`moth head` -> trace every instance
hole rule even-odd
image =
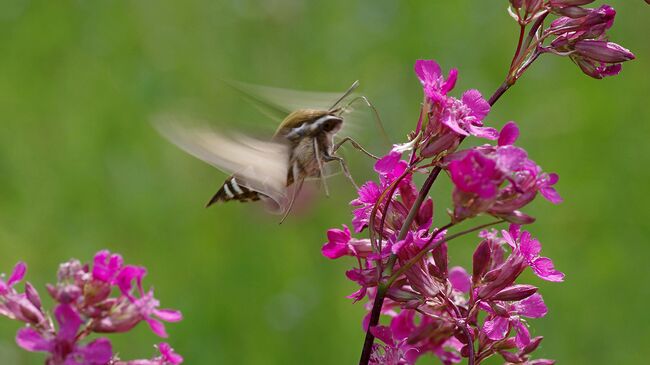
[[[343,119],[339,116],[332,114],[327,114],[318,118],[313,121],[313,128],[314,134],[326,133],[327,134],[334,134],[338,132],[342,127]]]

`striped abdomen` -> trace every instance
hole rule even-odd
[[[239,184],[234,176],[229,176],[222,186],[206,205],[208,207],[213,204],[221,201],[225,202],[233,200],[237,200],[243,202],[256,201],[260,199],[260,195],[258,192],[251,190],[244,186]]]

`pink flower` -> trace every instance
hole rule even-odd
[[[415,71],[423,86],[425,98],[422,115],[415,133],[423,132],[420,153],[423,157],[431,157],[446,151],[453,151],[464,137],[471,135],[481,138],[496,139],[498,135],[497,131],[492,128],[484,127],[482,121],[490,111],[490,106],[478,90],[468,90],[458,99],[447,95],[454,87],[457,76],[457,70],[452,68],[446,81],[442,76],[440,67],[434,60],[417,60],[415,66]]]
[[[540,257],[541,245],[539,241],[533,238],[529,232],[525,231],[521,232],[519,225],[511,225],[509,231],[502,231],[502,235],[507,243],[513,248],[514,252],[520,254],[526,261],[528,265],[538,277],[547,281],[560,282],[564,281],[564,274],[554,268],[552,260],[546,257]]]
[[[333,259],[339,258],[346,255],[358,257],[360,258],[365,257],[372,252],[370,245],[370,241],[366,239],[358,240],[351,237],[350,232],[347,226],[343,225],[344,230],[336,229],[331,229],[327,231],[328,241],[322,248],[322,254],[326,257]]]
[[[0,295],[4,295],[8,293],[12,290],[14,285],[21,281],[24,277],[26,273],[27,267],[25,263],[19,261],[15,266],[9,278],[6,282],[0,278]]]
[[[67,365],[106,365],[112,357],[112,347],[109,340],[103,338],[97,339],[85,345],[78,345],[76,336],[81,326],[84,322],[77,312],[70,305],[64,304],[60,304],[55,310],[54,314],[59,325],[58,333],[54,334],[46,333],[39,333],[36,329],[29,327],[19,330],[15,339],[19,346],[28,351],[37,351],[50,353],[47,363]]]
[[[496,341],[504,339],[510,330],[514,330],[516,334],[515,341],[517,347],[522,349],[528,345],[531,341],[530,334],[522,317],[533,318],[539,318],[545,316],[547,312],[547,309],[540,294],[534,294],[529,297],[518,302],[512,303],[504,303],[498,304],[498,312],[488,305],[482,302],[480,307],[491,314],[487,317],[483,326],[483,331],[489,339]]]
[[[446,157],[444,161],[455,186],[453,197],[455,207],[454,218],[459,221],[484,212],[518,223],[530,223],[533,219],[525,215],[518,210],[533,200],[539,191],[544,197],[553,203],[560,203],[562,199],[553,187],[557,182],[559,178],[556,174],[545,174],[537,164],[528,158],[526,151],[513,145],[519,134],[519,130],[514,122],[510,122],[505,125],[500,134],[497,146],[484,145],[467,150],[457,152]]]
[[[102,250],[97,253],[94,258],[94,264],[92,274],[94,279],[111,284],[113,284],[118,272],[122,269],[123,259],[120,254],[112,254],[107,250]]]
[[[463,159],[452,161],[448,166],[451,176],[451,178],[457,188],[462,191],[468,193],[473,193],[484,199],[491,199],[497,194],[498,188],[501,183],[504,179],[504,174],[497,166],[496,161],[493,160],[476,151],[473,150],[468,152]]]
[[[454,88],[457,78],[458,70],[454,68],[450,70],[446,81],[442,74],[440,66],[433,60],[416,60],[414,67],[415,72],[421,83],[426,97],[433,100],[441,100]]]
[[[180,365],[183,361],[183,357],[176,353],[172,347],[166,343],[160,343],[157,347],[161,354],[162,359],[165,364]]]

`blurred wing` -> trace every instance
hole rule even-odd
[[[280,122],[290,113],[299,109],[315,109],[328,110],[344,95],[344,91],[338,92],[324,92],[295,90],[257,85],[236,81],[226,81],[229,85],[243,94],[261,112],[275,121]],[[343,127],[338,134],[339,138],[349,136],[354,138],[364,145],[370,145],[368,148],[381,154],[391,146],[381,123],[377,122],[378,112],[366,104],[360,95],[354,92],[350,92],[336,105],[344,110],[341,115],[344,119]],[[358,82],[354,82],[351,87],[352,91],[358,86]]]
[[[257,85],[235,81],[226,81],[229,85],[240,92],[259,109],[266,115],[279,122],[292,112],[299,109],[317,109],[328,110],[341,96],[343,92],[323,92],[294,90],[281,88]]]
[[[156,129],[166,138],[186,152],[207,163],[227,173],[236,175],[238,183],[250,189],[263,194],[273,200],[280,211],[285,210],[288,198],[286,186],[289,156],[289,147],[283,144],[264,141],[240,135],[229,138],[206,126],[196,126],[187,127],[165,121],[155,123]]]

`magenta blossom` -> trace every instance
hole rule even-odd
[[[108,283],[113,284],[116,277],[122,268],[123,262],[123,258],[118,254],[112,254],[107,250],[102,250],[97,253],[94,258],[94,264],[92,274],[94,279]]]
[[[522,317],[533,318],[539,318],[545,316],[547,312],[547,308],[540,294],[533,294],[532,296],[514,303],[501,302],[494,304],[494,308],[482,302],[480,307],[489,313],[483,326],[483,330],[487,337],[492,340],[497,341],[504,339],[511,330],[514,330],[516,334],[515,339],[516,346],[521,349],[525,348],[531,341],[530,334],[527,328],[525,321]]]
[[[19,330],[16,339],[19,346],[28,351],[40,351],[49,353],[48,364],[75,365],[106,365],[112,357],[112,348],[109,340],[102,338],[93,341],[85,345],[78,345],[76,338],[83,321],[77,312],[70,305],[62,304],[55,309],[54,313],[59,326],[57,334],[43,334],[34,329],[29,327]]]
[[[532,237],[528,231],[521,231],[520,226],[512,224],[508,231],[503,230],[502,235],[504,239],[516,253],[520,254],[526,261],[528,265],[538,277],[547,281],[560,282],[564,281],[564,274],[554,268],[552,260],[546,257],[540,257],[541,245],[539,241]]]
[[[490,106],[478,90],[468,90],[458,99],[447,95],[455,85],[458,70],[452,69],[446,81],[443,77],[439,66],[434,60],[417,60],[415,66],[415,71],[423,86],[425,97],[425,108],[415,133],[422,133],[422,148],[420,152],[423,157],[429,157],[434,156],[444,151],[453,151],[463,138],[470,135],[493,140],[497,138],[497,131],[492,128],[484,127],[482,122],[490,110]]]
[[[484,145],[467,150],[456,152],[445,159],[452,180],[456,188],[453,194],[453,198],[455,205],[454,218],[459,221],[478,214],[484,212],[515,222],[528,223],[533,219],[526,216],[518,210],[533,200],[538,192],[554,204],[561,202],[561,198],[552,186],[557,183],[559,177],[555,174],[545,174],[537,164],[528,158],[526,151],[513,145],[519,134],[518,128],[514,122],[508,122],[500,133],[497,146]]]
[[[9,278],[6,282],[0,278],[0,295],[4,295],[8,293],[13,290],[14,285],[21,281],[24,277],[26,273],[27,267],[25,263],[19,261],[15,266]]]

